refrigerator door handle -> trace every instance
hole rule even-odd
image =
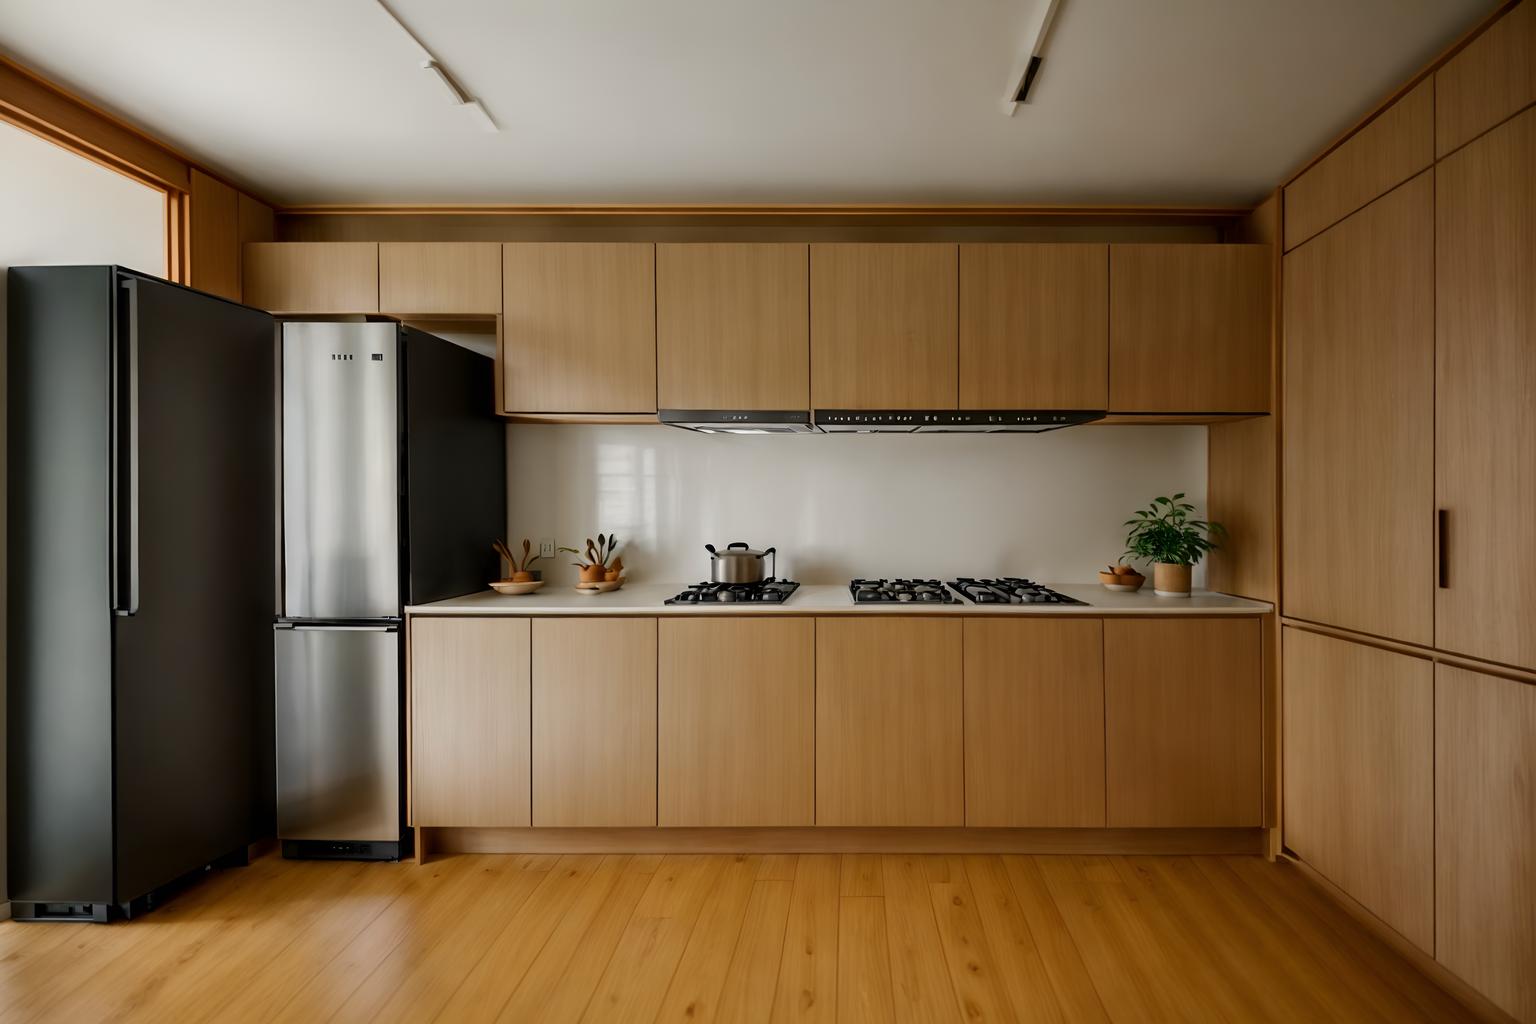
[[[113,613],[122,616],[136,615],[139,609],[139,310],[138,281],[130,276],[120,280],[119,324],[112,367],[114,448],[111,469],[111,488],[113,521],[112,582]]]
[[[371,632],[394,633],[400,628],[396,625],[336,625],[283,623],[275,625],[277,629],[288,629],[300,632]]]

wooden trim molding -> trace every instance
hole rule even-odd
[[[1063,204],[723,204],[699,203],[689,204],[303,204],[276,208],[279,215],[294,216],[374,215],[385,216],[431,215],[436,216],[491,215],[514,217],[605,217],[658,218],[699,217],[876,218],[892,217],[935,219],[963,217],[993,220],[1019,218],[1096,218],[1121,220],[1133,218],[1188,220],[1237,219],[1249,215],[1250,207],[1123,205],[1083,206]]]
[[[1084,854],[1107,855],[1152,854],[1259,855],[1264,847],[1264,828],[1187,828],[1155,829],[1039,828],[1032,829],[927,827],[899,828],[846,827],[725,828],[434,828],[417,830],[427,850],[434,854],[459,853],[781,853]]]
[[[1281,625],[1427,660],[1436,663],[1529,684],[1536,685],[1536,672],[1522,668],[1450,653],[1424,645],[1406,642],[1292,617],[1285,616],[1280,619]]]

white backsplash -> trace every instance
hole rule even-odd
[[[1045,582],[1094,582],[1096,570],[1123,551],[1124,520],[1155,496],[1183,491],[1204,512],[1207,457],[1207,429],[1199,426],[1083,426],[1040,435],[709,435],[656,425],[512,425],[508,425],[509,544],[549,537],[568,547],[610,530],[620,536],[629,579],[676,582],[707,580],[710,565],[703,544],[739,541],[779,548],[778,574],[807,583],[843,583],[855,576],[1021,575]],[[551,581],[575,580],[570,555],[536,564]]]

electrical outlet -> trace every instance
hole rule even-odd
[[[555,556],[555,542],[551,539],[541,539],[539,542],[539,556],[545,558],[550,558]]]

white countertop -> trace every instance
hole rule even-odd
[[[491,590],[422,605],[406,606],[407,614],[463,616],[481,615],[536,616],[606,615],[836,615],[947,615],[1156,616],[1160,615],[1251,616],[1272,612],[1272,604],[1198,589],[1190,598],[1167,598],[1154,596],[1150,582],[1137,593],[1110,592],[1098,584],[1046,584],[1052,589],[1089,603],[1085,605],[977,605],[961,599],[952,604],[853,604],[847,585],[801,585],[784,604],[756,603],[664,604],[665,600],[687,588],[684,583],[633,583],[608,593],[578,592],[573,585],[552,582],[531,595],[505,596]]]

